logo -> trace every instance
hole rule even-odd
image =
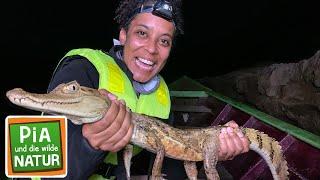
[[[67,173],[67,119],[63,116],[8,116],[6,119],[6,135],[5,139],[6,145],[5,149],[6,167],[6,175],[11,178],[16,177],[65,177]]]

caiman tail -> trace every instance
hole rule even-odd
[[[242,128],[243,132],[244,132],[245,136],[247,136],[250,142],[250,149],[256,152],[263,157],[267,164],[270,169],[274,179],[277,180],[283,180],[288,179],[288,171],[287,162],[283,156],[282,150],[280,144],[273,138],[264,133],[251,128]]]

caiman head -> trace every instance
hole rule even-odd
[[[21,88],[17,88],[7,91],[6,95],[11,102],[17,105],[28,109],[45,112],[46,113],[56,115],[64,115],[74,123],[77,124],[88,123],[96,121],[102,118],[110,104],[110,101],[105,97],[100,94],[98,90],[81,86],[75,81],[72,82],[60,84],[55,89],[48,93],[42,94],[32,93],[25,91]]]

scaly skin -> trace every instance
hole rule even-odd
[[[203,160],[206,173],[208,179],[220,179],[215,167],[218,160],[219,136],[222,126],[194,129],[180,129],[174,128],[154,118],[136,113],[132,113],[132,120],[134,127],[131,143],[141,147],[157,154],[152,173],[152,179],[161,179],[161,168],[164,155],[165,156],[176,159],[185,161],[185,168],[189,179],[197,179],[197,174],[195,162]],[[75,124],[87,123],[94,122],[102,118],[110,105],[110,101],[101,95],[97,90],[80,86],[77,82],[73,81],[66,84],[61,84],[48,94],[40,94],[30,93],[18,88],[8,91],[7,96],[12,103],[30,109],[57,115],[64,115]],[[240,128],[248,138],[250,142],[250,149],[261,155],[266,161],[272,173],[274,179],[288,179],[288,170],[287,163],[282,154],[281,147],[277,141],[262,132],[249,128]],[[125,165],[127,172],[127,178],[130,179],[130,163],[132,152],[131,144],[125,148]]]

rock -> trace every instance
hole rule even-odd
[[[240,101],[254,106],[258,109],[282,120],[287,121],[300,127],[316,134],[320,135],[320,51],[318,51],[311,58],[299,61],[296,63],[284,63],[268,65],[264,67],[258,67],[236,71],[217,77],[207,77],[199,79],[200,82],[216,91]]]

